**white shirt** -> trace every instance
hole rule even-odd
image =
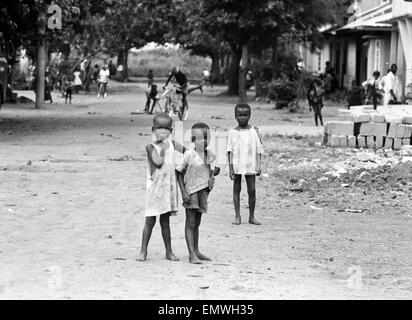
[[[110,71],[108,69],[104,70],[102,70],[104,69],[100,70],[99,77],[99,82],[106,83],[108,83],[110,74]]]
[[[264,153],[263,146],[257,132],[256,128],[252,127],[249,129],[231,129],[229,132],[227,151],[233,154],[233,163],[234,173],[238,175],[257,175],[256,166],[256,155]]]
[[[402,94],[401,89],[401,83],[399,79],[396,75],[391,72],[390,71],[387,75],[382,78],[380,85],[384,92],[384,98],[383,105],[388,105],[389,103],[393,98],[390,92],[393,90],[399,102]]]

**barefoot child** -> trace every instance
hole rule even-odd
[[[246,180],[249,199],[249,223],[256,225],[262,224],[256,220],[254,216],[256,200],[255,182],[256,176],[260,176],[261,172],[261,154],[264,152],[261,140],[259,136],[258,129],[249,125],[249,121],[251,116],[251,109],[249,105],[245,104],[238,104],[235,109],[235,117],[239,125],[235,128],[229,131],[228,143],[227,147],[230,179],[234,181],[233,194],[233,198],[236,216],[233,224],[237,225],[241,225],[240,206],[240,196],[242,175],[244,175]]]
[[[174,153],[175,149],[180,152],[184,153],[184,148],[179,144],[171,139],[172,127],[173,120],[166,114],[162,113],[154,117],[152,130],[156,141],[146,146],[148,161],[147,186],[146,193],[146,204],[145,213],[146,219],[143,233],[141,251],[137,261],[145,261],[147,257],[147,247],[158,215],[160,222],[162,235],[166,251],[166,259],[173,261],[179,260],[172,251],[169,218],[177,212],[178,200]]]
[[[186,210],[186,216],[185,233],[187,245],[189,252],[189,262],[195,264],[200,264],[201,260],[210,261],[211,259],[200,253],[198,244],[199,240],[199,228],[203,214],[207,213],[208,207],[207,201],[209,193],[213,187],[213,177],[219,175],[220,169],[216,167],[212,172],[211,164],[215,159],[215,155],[207,148],[210,142],[210,129],[205,123],[197,123],[191,129],[194,148],[186,151],[182,160],[176,169],[178,182],[181,190],[183,201],[183,205]]]

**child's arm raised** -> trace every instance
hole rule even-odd
[[[177,151],[183,154],[184,154],[184,153],[186,150],[186,148],[178,142],[174,140],[172,142],[175,149]]]
[[[150,166],[150,171],[151,175],[153,174],[156,168],[159,169],[161,168],[164,162],[165,156],[165,150],[164,145],[161,149],[160,154],[152,144],[150,144],[146,146],[146,148],[147,154]]]

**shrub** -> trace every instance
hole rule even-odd
[[[287,80],[278,79],[271,82],[268,86],[268,98],[271,100],[276,102],[276,108],[280,108],[287,107],[289,103],[295,100],[298,96],[297,92],[298,90],[298,86],[296,82]]]

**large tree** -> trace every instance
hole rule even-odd
[[[251,53],[259,55],[265,48],[272,48],[274,67],[278,61],[277,53],[281,43],[286,41],[290,42],[309,41],[312,35],[317,32],[318,28],[326,23],[334,23],[337,18],[335,12],[337,4],[331,1],[323,0],[220,0],[202,0],[198,2],[198,14],[188,17],[188,24],[198,26],[199,31],[215,38],[224,39],[231,49],[231,63],[228,90],[229,94],[239,94],[240,101],[246,101],[246,76],[248,69],[249,58]]]

